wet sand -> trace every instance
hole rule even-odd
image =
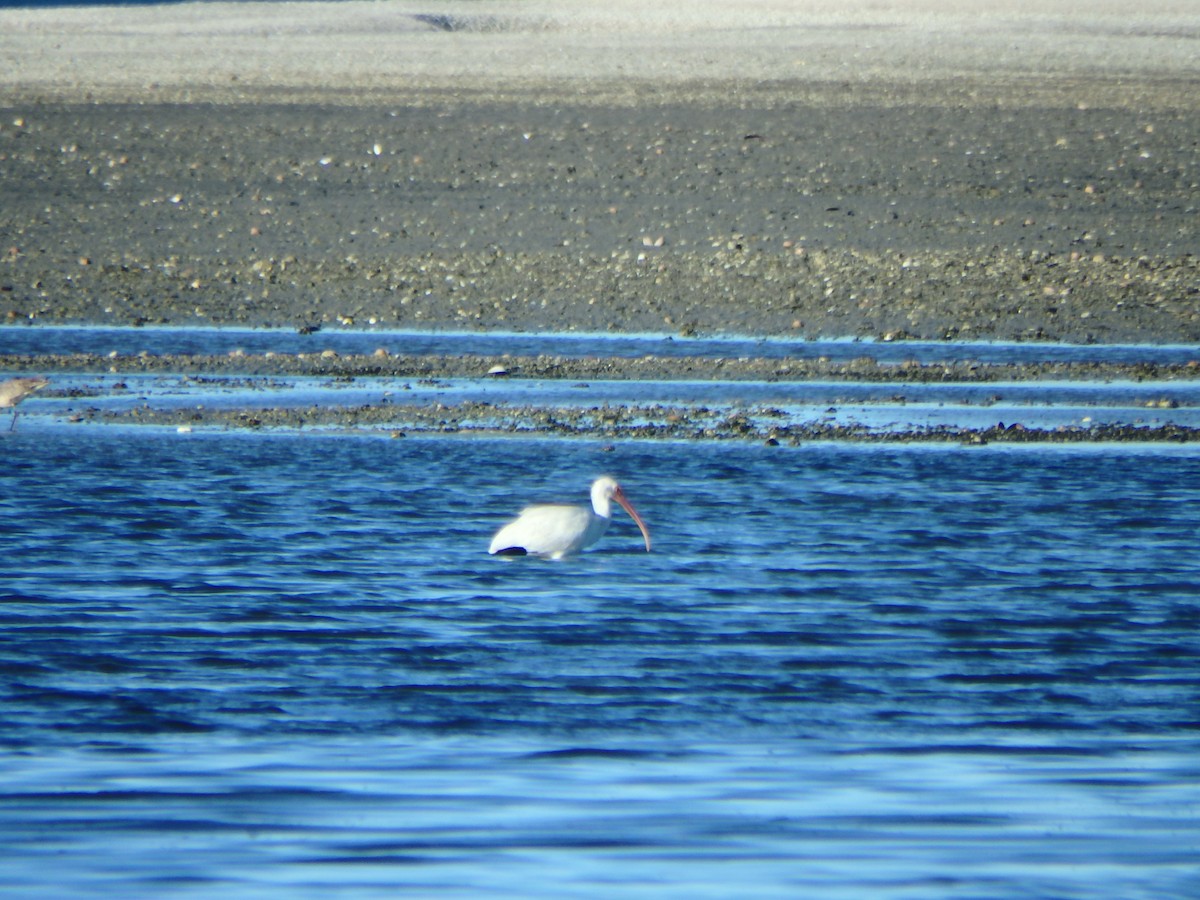
[[[49,105],[5,112],[0,311],[11,322],[303,325],[352,321],[398,328],[725,333],[796,336],[1140,342],[1200,341],[1200,308],[1194,148],[1200,139],[1196,110],[965,109],[956,105],[822,108],[784,102],[770,111],[690,104],[557,109],[505,102],[405,108],[316,105]]]
[[[869,345],[864,345],[864,354],[845,362],[818,355],[786,358],[660,356],[626,357],[544,355],[392,354],[382,349],[371,355],[339,354],[329,349],[315,352],[250,354],[238,351],[222,355],[79,353],[45,356],[0,355],[0,371],[21,371],[40,366],[44,372],[135,374],[165,373],[264,376],[313,376],[350,380],[362,377],[413,378],[520,378],[541,381],[560,379],[593,379],[609,381],[723,381],[801,382],[806,381],[916,384],[958,383],[981,384],[1021,381],[1068,382],[1099,381],[1163,382],[1200,379],[1200,358],[1177,364],[1154,363],[1054,362],[987,363],[966,359],[947,362],[922,363],[912,358],[898,363],[881,362],[869,354]]]
[[[1200,440],[1199,428],[1169,423],[1155,425],[1131,423],[1093,424],[1044,428],[1001,422],[985,427],[955,426],[896,427],[880,428],[854,423],[770,421],[779,414],[766,407],[731,411],[683,405],[657,404],[581,408],[538,405],[495,405],[476,401],[450,405],[389,403],[344,407],[272,408],[230,410],[137,408],[123,411],[85,409],[71,418],[73,422],[170,426],[186,434],[196,429],[364,431],[384,433],[395,439],[421,435],[454,436],[552,436],[607,440],[755,441],[770,446],[798,446],[807,442],[833,440],[866,443],[927,443],[981,446],[992,444],[1077,443],[1186,443]]]
[[[794,445],[813,440],[960,443],[1188,442],[1200,440],[1200,428],[1171,422],[1169,412],[1180,404],[1163,389],[1172,382],[1193,381],[1200,373],[1200,360],[1176,364],[1077,362],[1073,363],[881,362],[867,355],[843,362],[821,357],[777,359],[643,356],[639,358],[453,355],[341,355],[330,350],[310,353],[225,354],[220,356],[73,354],[50,358],[0,356],[0,370],[25,370],[36,365],[70,374],[91,373],[108,376],[106,388],[51,388],[49,395],[73,400],[68,417],[71,422],[169,426],[179,429],[305,429],[383,432],[399,438],[411,434],[462,435],[546,435],[603,439],[739,440]],[[1145,394],[1130,409],[1129,421],[1095,422],[1089,417],[1053,427],[1027,425],[1010,415],[983,426],[892,423],[884,426],[830,420],[819,413],[803,421],[767,404],[671,402],[614,404],[586,401],[566,406],[545,403],[405,401],[406,385],[367,402],[347,403],[332,392],[327,402],[302,406],[273,404],[271,396],[280,379],[317,376],[347,386],[361,379],[408,380],[422,385],[445,386],[444,379],[568,381],[576,388],[589,388],[587,380],[656,382],[665,386],[664,396],[672,396],[670,383],[805,382],[888,385],[891,403],[905,405],[904,385],[1011,385],[1015,382],[1145,383]],[[130,390],[123,379],[155,375],[178,376],[201,392],[189,405],[159,407],[146,395],[128,409],[107,409],[93,405],[93,397]],[[241,392],[242,402],[233,406],[202,403],[204,386],[216,382]]]

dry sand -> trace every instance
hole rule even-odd
[[[717,82],[716,96],[769,81],[915,82],[978,77],[984,88],[999,82],[1097,76],[1110,79],[1195,78],[1200,16],[1191,0],[1096,0],[1085,5],[1057,0],[1003,0],[967,10],[948,0],[742,0],[662,0],[652,3],[612,0],[599,5],[540,0],[467,0],[429,3],[356,1],[332,3],[184,3],[179,5],[0,10],[0,82],[22,93],[30,89],[52,96],[136,100],[256,99],[255,91],[337,92],[351,95],[422,96],[427,90],[544,91],[573,100],[584,90],[621,98],[639,97],[641,90],[690,92],[696,81]]]
[[[299,324],[353,320],[403,328],[729,332],[761,334],[1175,342],[1200,340],[1197,208],[1200,191],[1200,14],[1188,2],[1006,2],[969,15],[933,2],[573,4],[476,0],[458,3],[250,3],[0,10],[0,313],[12,322],[44,321]]]

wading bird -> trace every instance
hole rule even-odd
[[[13,408],[13,413],[9,431],[14,430],[18,414],[16,406],[30,394],[44,387],[49,383],[48,379],[40,377],[34,377],[16,378],[0,383],[0,408]]]
[[[645,523],[626,497],[622,488],[613,478],[606,476],[596,479],[591,488],[591,508],[564,504],[533,505],[524,509],[517,518],[500,529],[491,542],[489,553],[503,555],[528,555],[557,559],[575,554],[594,543],[604,534],[610,524],[612,510],[611,501],[615,500],[631,516],[642,532],[647,552],[651,550],[651,539]]]

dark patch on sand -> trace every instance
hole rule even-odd
[[[701,103],[555,107],[529,102],[405,104],[110,105],[19,104],[0,111],[0,311],[11,321],[288,325],[354,320],[398,328],[735,333],[796,336],[1050,340],[1077,342],[1187,342],[1200,340],[1200,278],[1194,157],[1200,120],[1190,109],[963,104],[961,92],[935,91],[897,103],[836,102],[836,85],[814,100],[812,87],[776,86],[764,108]]]

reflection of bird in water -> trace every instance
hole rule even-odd
[[[618,502],[634,520],[643,534],[646,550],[650,551],[651,541],[646,525],[626,497],[620,485],[610,477],[601,477],[593,483],[591,491],[592,508],[559,504],[534,505],[523,510],[518,518],[501,528],[492,541],[488,553],[504,555],[530,555],[557,559],[574,554],[598,540],[606,531],[611,519],[611,500]]]
[[[16,378],[0,383],[0,408],[13,408],[13,415],[9,431],[14,430],[18,412],[15,406],[29,395],[47,385],[50,380],[40,377],[32,377]]]

